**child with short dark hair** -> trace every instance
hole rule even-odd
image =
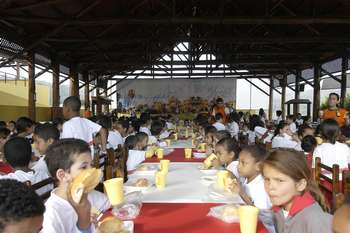
[[[89,169],[91,168],[92,158],[89,145],[85,141],[78,139],[63,139],[51,145],[47,151],[45,159],[51,176],[57,181],[57,187],[51,193],[51,195],[45,204],[46,208],[44,215],[44,217],[42,233],[77,233],[83,230],[93,229],[94,227],[90,222],[91,209],[95,209],[101,212],[107,210],[110,206],[109,202],[106,196],[100,192],[94,191],[91,192],[86,195],[84,194],[80,203],[84,205],[85,211],[76,211],[76,205],[80,205],[72,201],[70,186],[73,179],[79,175],[82,170]]]
[[[13,172],[6,175],[0,176],[0,179],[14,179],[23,182],[29,181],[31,184],[35,184],[39,182],[48,178],[47,173],[40,171],[35,171],[29,168],[29,164],[31,160],[32,154],[31,146],[28,140],[24,138],[20,137],[13,137],[7,141],[4,147],[4,153],[6,161],[10,164],[13,169]],[[50,185],[48,185],[36,190],[39,195],[47,192],[53,187]]]
[[[30,118],[26,117],[21,117],[17,119],[16,126],[17,136],[22,137],[24,137],[30,140],[31,142],[32,138],[32,135],[34,130],[34,126],[35,124]]]
[[[312,166],[313,156],[314,149],[317,147],[317,143],[316,138],[310,135],[308,135],[303,138],[301,143],[301,147],[303,150],[306,156],[306,158],[309,168],[311,169]]]
[[[216,113],[215,116],[215,121],[216,121],[213,125],[218,131],[222,130],[226,130],[226,126],[224,124],[224,119],[222,114],[220,113]]]
[[[102,144],[101,145],[102,153],[106,153],[107,137],[107,130],[103,128],[99,125],[87,119],[80,117],[81,102],[78,96],[70,96],[64,100],[63,105],[63,117],[68,120],[63,124],[63,128],[61,138],[75,138],[83,140],[92,146],[93,142],[93,135],[100,132]]]
[[[241,182],[239,180],[236,182],[232,182],[229,186],[231,190],[238,193],[245,202],[245,203],[249,205],[253,205],[260,209],[270,209],[271,205],[270,199],[267,194],[264,188],[264,179],[262,175],[262,165],[267,155],[267,153],[265,149],[258,145],[251,145],[243,148],[239,154],[238,165],[238,172]],[[245,180],[241,181],[243,177]]]
[[[151,118],[149,113],[142,113],[140,117],[140,125],[139,132],[143,132],[147,134],[149,136],[153,135],[152,134],[150,130],[151,124]]]
[[[37,233],[41,230],[45,208],[41,198],[30,188],[26,185],[22,183],[15,180],[8,179],[0,180],[0,232],[3,233],[20,233],[20,232]]]
[[[302,153],[289,149],[279,149],[270,153],[263,163],[263,173],[266,191],[271,199],[273,206],[276,232],[303,233],[327,233],[332,232],[331,226],[332,216],[325,212],[328,208],[324,196],[312,178],[311,171],[308,167],[305,157]]]
[[[151,130],[151,136],[149,136],[149,140],[148,144],[152,145],[153,144],[158,144],[159,142],[159,137],[163,129],[163,124],[160,120],[156,120],[152,122],[150,132]]]
[[[134,137],[136,138],[133,140],[129,139],[130,142],[128,150],[127,169],[129,171],[136,169],[137,166],[142,163],[145,159],[145,153],[147,148],[148,140],[148,136],[147,134],[143,132],[138,132]],[[128,138],[131,137],[130,135]]]
[[[36,127],[35,128],[33,137],[34,139],[34,145],[35,149],[39,152],[40,156],[40,158],[32,167],[33,170],[37,171],[41,171],[46,173],[50,176],[45,160],[45,155],[48,148],[51,145],[55,142],[59,140],[60,135],[59,131],[55,125],[48,123],[44,123],[46,124],[40,124]]]
[[[7,128],[11,131],[11,135],[16,133],[16,122],[12,120],[7,123]]]

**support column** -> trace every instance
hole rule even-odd
[[[283,75],[283,79],[281,80],[280,81],[280,85],[282,89],[281,92],[281,107],[282,115],[282,119],[285,119],[286,115],[285,110],[286,94],[287,77],[286,75]]]
[[[343,107],[344,108],[346,104],[346,96],[347,80],[347,76],[346,72],[348,69],[348,58],[345,54],[342,58],[342,65],[341,69],[342,73],[341,74],[341,102],[340,100],[341,107]]]
[[[90,92],[89,87],[90,83],[89,78],[89,73],[86,71],[84,71],[83,74],[83,79],[85,83],[84,90],[84,99],[85,107],[85,111],[90,111],[90,94],[89,96]]]
[[[273,92],[274,84],[274,80],[271,76],[270,81],[269,97],[269,102],[268,117],[270,121],[272,120],[273,110]]]
[[[313,118],[312,118],[314,122],[317,121],[318,117],[319,117],[320,103],[320,65],[318,64],[314,64],[314,83],[313,100]]]
[[[70,95],[73,96],[78,96],[79,98],[79,80],[78,75],[77,68],[75,64],[74,64],[70,66],[70,82],[71,80],[70,87]]]
[[[35,53],[31,51],[28,54],[28,117],[32,119],[34,121],[36,121],[36,97],[35,78]]]
[[[61,115],[60,102],[60,93],[59,95],[60,89],[59,90],[60,85],[59,82],[60,82],[59,77],[60,69],[59,64],[56,58],[55,57],[51,57],[52,73],[52,114],[52,118],[60,117],[62,114]]]
[[[300,99],[300,81],[301,71],[298,69],[297,71],[296,69],[295,85],[295,99]],[[296,115],[299,111],[299,105],[296,105],[296,103],[293,107],[293,115],[297,116]]]

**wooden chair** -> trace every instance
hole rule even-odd
[[[54,185],[54,179],[51,177],[50,177],[46,179],[32,185],[30,181],[25,182],[26,186],[27,185],[35,191],[36,191],[45,186],[52,184],[52,188]],[[40,197],[44,200],[45,200],[50,197],[51,191],[53,190],[50,190],[40,195]]]
[[[339,165],[335,164],[331,167],[321,163],[321,160],[318,156],[315,160],[315,180],[321,190],[330,203],[331,207],[332,212],[333,211],[338,207],[339,203],[341,203],[342,196],[339,191]],[[322,173],[325,171],[331,174],[331,178]]]

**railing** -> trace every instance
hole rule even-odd
[[[15,81],[15,85],[17,85],[17,81],[24,81],[24,82],[25,87],[28,79],[22,76],[21,75],[18,79],[17,75],[16,75],[9,73],[1,71],[0,72],[0,81],[4,81],[6,83],[8,81]]]

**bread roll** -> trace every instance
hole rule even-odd
[[[138,179],[135,184],[136,187],[148,187],[149,185],[149,181],[147,179],[143,178],[139,179]]]
[[[98,228],[100,233],[120,233],[125,232],[123,229],[123,222],[117,218],[113,216],[105,219],[99,224],[99,228]]]
[[[71,184],[71,188],[70,189],[72,198],[74,202],[79,203],[83,194],[91,192],[98,184],[99,183],[102,176],[102,173],[100,169],[92,168],[81,171],[79,175],[74,178]]]
[[[228,218],[234,217],[238,217],[238,208],[236,206],[232,205],[228,205],[226,206],[225,206],[223,211],[222,213],[222,217],[225,218],[230,217]]]

